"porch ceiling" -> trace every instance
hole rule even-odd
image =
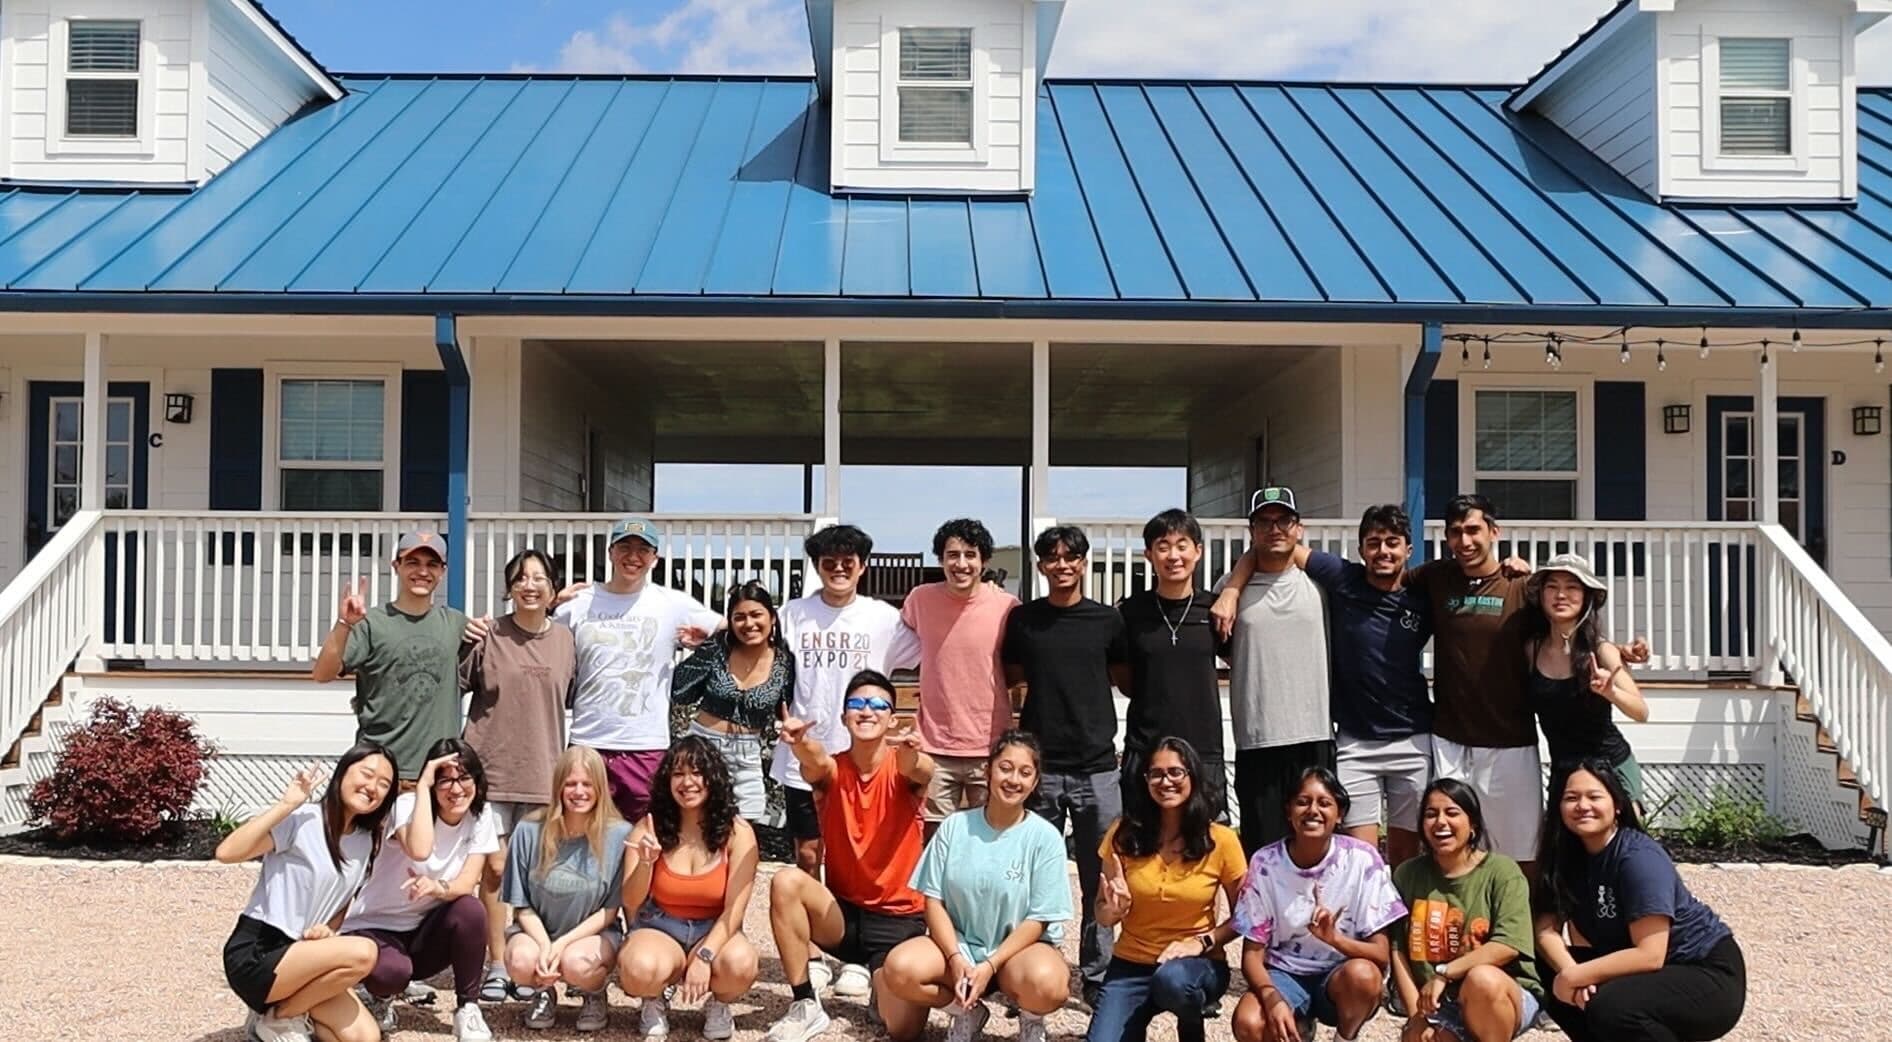
[[[527,343],[526,366],[533,351],[550,350],[564,357],[610,393],[647,412],[655,432],[658,459],[668,462],[817,462],[821,461],[823,345],[804,342],[736,342],[548,341]],[[1031,453],[1031,356],[1029,343],[843,343],[841,409],[843,461],[852,464],[1027,464]],[[1319,348],[1090,344],[1054,344],[1051,349],[1052,462],[1057,465],[1183,465],[1192,422],[1276,370],[1299,361]]]

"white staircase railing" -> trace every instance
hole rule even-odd
[[[100,513],[91,510],[74,515],[0,592],[0,754],[11,748],[88,642],[98,622],[102,583],[94,572],[100,545]]]
[[[1888,714],[1887,699],[1892,696],[1892,645],[1783,527],[1760,525],[1757,642],[1764,652],[1763,669],[1776,661],[1809,704],[1820,725],[1834,742],[1841,760],[1850,766],[1862,789],[1876,805],[1885,806],[1887,782],[1892,776],[1892,714]]]

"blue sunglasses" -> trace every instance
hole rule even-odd
[[[848,711],[869,710],[880,712],[890,711],[893,707],[892,701],[879,697],[847,697],[844,702],[844,709]]]

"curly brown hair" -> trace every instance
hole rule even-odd
[[[705,846],[714,852],[727,847],[737,816],[737,806],[732,778],[723,755],[702,736],[686,735],[676,740],[666,752],[651,783],[649,811],[661,848],[666,851],[674,850],[679,843],[682,811],[672,791],[671,779],[678,770],[689,769],[701,777],[707,791],[699,824]]]

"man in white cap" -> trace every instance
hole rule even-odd
[[[386,745],[394,756],[405,788],[421,773],[428,749],[439,739],[459,736],[462,726],[457,668],[468,621],[460,611],[434,602],[434,595],[445,572],[448,557],[444,540],[432,530],[416,530],[400,538],[392,562],[396,591],[393,600],[372,609],[366,605],[367,578],[344,586],[335,621],[310,672],[315,682],[331,682],[346,672],[354,674],[356,693],[351,703],[358,720],[356,741],[369,740]]]
[[[577,659],[571,704],[570,743],[596,749],[604,760],[613,801],[627,821],[640,821],[648,811],[651,780],[670,743],[670,687],[678,648],[698,645],[723,624],[723,617],[685,593],[648,582],[662,551],[664,534],[660,524],[648,518],[626,517],[613,526],[607,539],[611,576],[603,585],[588,585],[556,610],[554,618],[574,631]]]

